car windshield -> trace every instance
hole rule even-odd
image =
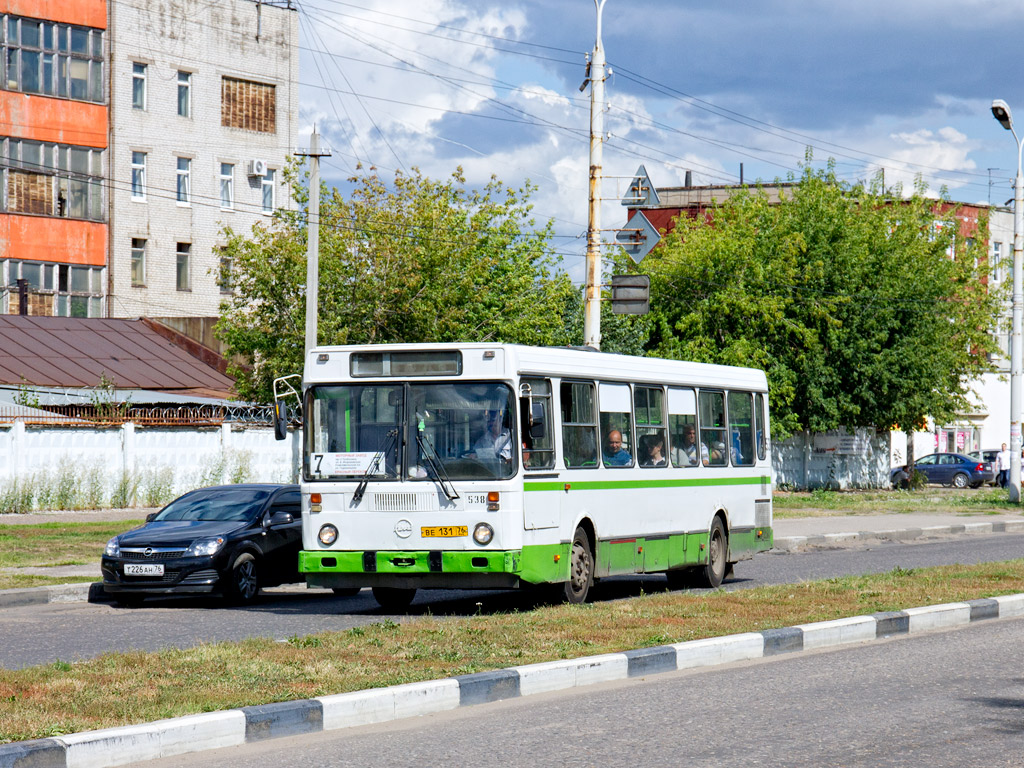
[[[154,517],[154,521],[253,521],[272,491],[266,489],[240,488],[210,488],[195,491],[184,495],[167,506]]]
[[[513,390],[500,382],[446,382],[440,383],[340,385],[311,387],[307,395],[306,447],[304,468],[307,479],[397,479],[435,481],[444,476],[453,480],[510,478],[514,473],[517,453]]]

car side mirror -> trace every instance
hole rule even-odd
[[[291,513],[284,511],[278,511],[265,518],[265,527],[276,527],[288,525],[295,521]]]
[[[158,513],[153,512],[146,515],[145,520],[146,523],[152,522],[156,517]]]

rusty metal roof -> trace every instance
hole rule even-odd
[[[21,316],[0,316],[0,384],[23,384],[50,387],[97,387],[104,377],[119,389],[137,389],[225,399],[233,396],[233,380],[186,349],[166,338],[142,320]]]

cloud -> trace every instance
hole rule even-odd
[[[736,183],[742,166],[745,181],[781,179],[798,172],[809,147],[816,165],[834,157],[838,175],[846,181],[865,180],[884,167],[887,187],[901,181],[908,192],[920,173],[934,194],[943,186],[967,201],[1004,193],[989,186],[988,171],[1003,186],[1013,141],[992,119],[988,109],[992,97],[1004,98],[1024,115],[1024,86],[1016,76],[1024,19],[1017,0],[865,0],[854,5],[796,0],[739,0],[717,5],[698,0],[608,0],[603,17],[603,44],[614,73],[607,82],[602,227],[622,226],[626,212],[617,201],[641,162],[659,186],[681,185],[689,169],[696,184]],[[584,250],[578,237],[587,227],[589,94],[578,90],[597,27],[593,4],[580,0],[518,0],[514,3],[485,0],[356,0],[363,8],[331,0],[304,0],[300,14],[303,39],[301,117],[306,127],[317,121],[335,152],[333,171],[344,175],[359,161],[386,170],[414,165],[441,179],[461,165],[471,186],[483,185],[493,174],[513,187],[529,177],[539,187],[533,198],[539,219],[556,218],[560,250]]]

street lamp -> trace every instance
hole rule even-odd
[[[1011,502],[1019,503],[1021,499],[1021,422],[1022,400],[1022,309],[1024,302],[1022,291],[1022,233],[1024,229],[1024,178],[1021,161],[1022,144],[1014,129],[1010,108],[1004,100],[997,99],[992,102],[991,111],[996,120],[1013,135],[1018,147],[1017,169],[1014,191],[1014,238],[1012,292],[1012,324],[1010,344],[1011,369],[1010,436],[1011,465],[1010,472],[1009,497]]]

